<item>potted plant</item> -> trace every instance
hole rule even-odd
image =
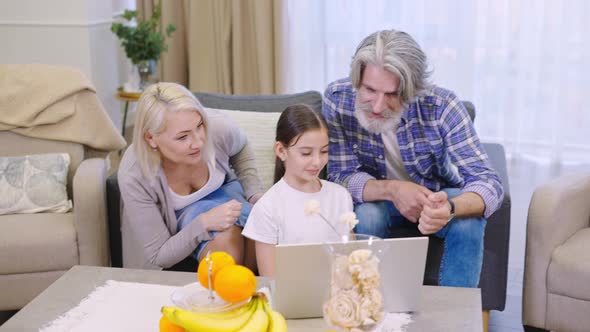
[[[161,53],[167,51],[167,47],[164,34],[160,31],[159,27],[161,15],[161,3],[154,8],[151,18],[148,20],[141,20],[137,18],[137,11],[133,10],[125,10],[121,17],[130,22],[135,18],[137,22],[136,26],[125,25],[121,23],[113,23],[110,30],[119,38],[127,56],[133,64],[137,66],[140,78],[140,84],[139,88],[142,89],[150,83],[150,76],[154,74],[155,70],[155,66],[161,55]],[[169,38],[176,28],[174,24],[169,24],[165,30],[165,35]]]

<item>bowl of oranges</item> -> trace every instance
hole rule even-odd
[[[209,252],[205,258],[200,262],[197,271],[197,276],[198,282],[192,283],[177,289],[172,293],[171,298],[172,302],[177,306],[189,311],[205,313],[228,311],[242,306],[248,303],[256,290],[257,283],[255,275],[251,270],[244,266],[236,264],[232,256],[225,252],[221,251]]]

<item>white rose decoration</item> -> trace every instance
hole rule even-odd
[[[374,288],[365,293],[362,299],[362,309],[366,312],[368,317],[372,318],[373,320],[378,321],[382,318],[383,312],[383,298],[381,293],[379,289]]]
[[[348,269],[348,256],[338,256],[333,260],[332,273],[332,289],[343,290],[347,290],[353,288],[354,284],[353,278]]]
[[[355,291],[350,290],[348,291],[341,291],[337,294],[335,294],[324,304],[323,309],[324,317],[328,320],[328,324],[349,329],[357,327],[361,325],[362,321],[360,309],[360,303],[358,295]]]
[[[304,207],[304,211],[306,215],[313,215],[318,214],[322,211],[320,209],[320,205],[319,201],[315,200],[311,200],[307,201]]]
[[[342,214],[339,221],[344,224],[347,225],[349,230],[352,230],[359,222],[357,218],[355,213],[351,211],[352,212],[347,212]]]
[[[352,252],[349,256],[349,264],[359,264],[364,262],[367,261],[372,254],[371,250],[365,249],[357,249]]]
[[[331,276],[331,296],[323,307],[324,316],[329,325],[340,327],[345,332],[362,331],[373,328],[384,318],[383,305],[383,298],[379,288],[380,283],[379,260],[370,249],[358,249],[346,256],[333,256]],[[342,215],[341,222],[347,222],[356,216],[350,215]],[[310,206],[311,211],[314,206]]]
[[[365,293],[366,292],[379,288],[380,282],[380,277],[379,275],[375,275],[374,277],[362,279],[358,279],[358,282],[360,286],[361,292]]]

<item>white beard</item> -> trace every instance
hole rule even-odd
[[[401,120],[402,115],[402,111],[397,112],[390,109],[384,110],[382,114],[384,117],[384,119],[378,119],[369,117],[369,113],[372,112],[372,106],[368,103],[360,103],[357,98],[355,101],[355,111],[356,117],[362,127],[369,131],[369,132],[378,134],[387,131],[391,130],[398,127]]]

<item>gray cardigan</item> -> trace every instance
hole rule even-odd
[[[177,226],[177,221],[170,196],[168,182],[162,169],[152,178],[144,177],[131,145],[126,151],[119,167],[118,175],[121,194],[122,216],[121,226],[124,267],[150,269],[159,269],[171,267],[190,255],[201,241],[208,240],[211,238],[201,222],[193,221],[178,233]],[[233,130],[240,130],[229,118],[209,117],[209,137],[215,150],[216,165],[224,171],[228,180],[237,178],[243,186],[247,198],[263,190],[255,165],[254,154],[246,141],[237,154],[230,156],[222,144],[217,144],[222,140],[222,135],[227,135]]]

